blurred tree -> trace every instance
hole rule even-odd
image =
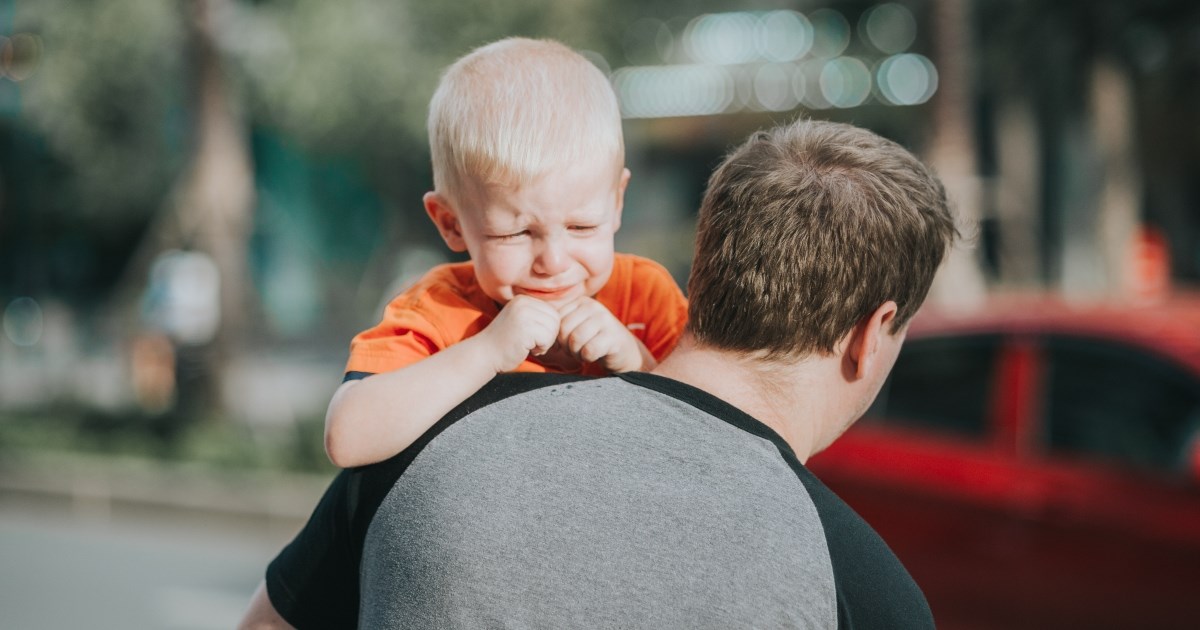
[[[54,264],[34,283],[18,277],[14,282],[30,291],[69,298],[89,285],[110,285],[115,274],[104,269],[121,265],[104,254],[124,249],[158,209],[183,161],[187,110],[184,106],[182,73],[186,34],[175,5],[141,0],[114,0],[102,3],[83,3],[67,0],[16,3],[13,21],[14,32],[31,32],[40,36],[42,55],[35,72],[19,84],[21,103],[18,111],[31,139],[22,143],[20,162],[39,161],[40,171],[53,173],[54,181],[30,177],[28,182],[12,182],[13,193],[33,207],[17,207],[11,211],[36,217],[35,228],[22,235],[37,258],[53,264],[60,241],[77,245],[65,265]],[[31,184],[39,190],[21,190]]]
[[[396,175],[428,172],[424,125],[426,105],[441,68],[471,47],[509,35],[552,36],[577,47],[612,52],[596,24],[616,20],[599,0],[428,3],[364,0],[331,3],[318,0],[180,0],[171,4],[149,0],[111,0],[101,3],[43,0],[18,4],[15,27],[39,34],[46,50],[41,70],[23,85],[22,117],[45,139],[52,157],[65,166],[65,176],[55,192],[64,221],[90,226],[94,237],[140,243],[126,259],[111,262],[124,270],[113,301],[114,321],[129,323],[153,259],[172,247],[200,250],[211,256],[221,275],[221,325],[216,340],[199,355],[201,381],[212,382],[230,348],[239,347],[245,332],[256,327],[257,307],[248,299],[246,262],[255,190],[247,130],[253,125],[275,130],[317,154],[351,155],[362,161],[385,196],[410,208],[430,182]]]
[[[42,0],[17,4],[15,29],[40,34],[45,52],[38,72],[23,84],[22,115],[44,135],[53,154],[67,166],[75,203],[69,210],[98,223],[123,223],[145,219],[144,213],[161,198],[180,163],[178,149],[183,137],[181,90],[186,34],[176,5],[148,0],[111,0],[101,3],[82,3],[71,0]]]
[[[152,261],[169,248],[195,249],[209,254],[219,273],[221,326],[204,348],[181,350],[180,359],[190,369],[179,378],[180,400],[197,402],[200,407],[218,399],[215,385],[221,366],[238,334],[246,312],[246,249],[253,198],[253,180],[245,142],[245,129],[227,89],[213,24],[212,9],[222,0],[192,0],[177,4],[120,0],[97,4],[51,2],[23,6],[21,17],[29,27],[41,33],[47,49],[45,69],[28,87],[27,113],[53,146],[57,157],[72,167],[67,186],[77,201],[72,210],[92,224],[150,221],[135,254],[129,259],[115,304],[116,320],[130,327],[138,318],[133,316]]]
[[[1162,227],[1171,242],[1175,277],[1193,281],[1200,276],[1200,231],[1194,208],[1200,201],[1197,167],[1200,162],[1200,127],[1193,123],[1200,100],[1200,48],[1195,44],[1200,27],[1200,4],[1183,0],[1066,0],[1049,4],[1032,0],[974,0],[974,33],[979,44],[978,101],[981,118],[983,176],[995,178],[994,220],[998,226],[999,276],[1003,282],[1119,294],[1137,223]]]
[[[934,33],[936,65],[940,68],[939,89],[933,100],[932,132],[926,158],[943,179],[948,197],[954,202],[959,221],[973,231],[980,218],[980,192],[977,162],[978,144],[973,117],[975,110],[972,106],[974,62],[974,47],[970,39],[970,6],[968,0],[932,0],[932,28]],[[951,250],[931,292],[931,298],[942,302],[963,304],[977,302],[983,298],[985,290],[976,254],[963,246]]]
[[[428,170],[424,128],[426,104],[442,67],[472,47],[509,35],[557,38],[577,48],[597,51],[615,67],[625,64],[623,42],[629,25],[642,17],[688,17],[722,6],[719,2],[565,0],[464,1],[453,3],[424,3],[389,0],[349,0],[333,3],[316,0],[107,0],[101,4],[71,0],[27,0],[16,4],[15,29],[37,33],[44,43],[44,59],[37,74],[22,84],[22,117],[45,138],[52,157],[67,167],[64,179],[56,188],[57,208],[71,221],[87,225],[91,235],[125,241],[145,229],[149,220],[189,207],[186,179],[196,177],[197,155],[213,144],[204,140],[213,123],[209,86],[221,86],[233,132],[243,136],[250,125],[275,130],[315,153],[353,156],[363,164],[385,196],[400,204],[414,203],[410,187],[399,174]],[[160,250],[183,237],[162,238],[162,227],[146,235],[144,250]],[[118,262],[130,283],[144,280],[146,255],[142,264]],[[750,9],[788,6],[788,2],[751,2]],[[235,162],[221,166],[229,173],[241,167]],[[199,29],[193,15],[206,15]]]

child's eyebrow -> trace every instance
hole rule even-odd
[[[495,234],[515,232],[523,230],[528,227],[527,223],[522,221],[513,220],[509,221],[484,222],[483,227],[485,232]]]
[[[541,222],[531,215],[519,212],[489,213],[482,218],[481,225],[485,231],[493,233],[503,233],[514,232],[539,226]],[[597,224],[606,220],[607,213],[605,209],[584,207],[567,211],[563,215],[561,221],[565,224],[571,225],[584,224]]]
[[[529,221],[528,218],[519,213],[511,212],[484,212],[479,222],[485,230],[509,230],[515,227],[528,225]]]
[[[607,214],[607,210],[594,208],[580,208],[567,213],[566,220],[572,223],[590,223],[603,221]]]

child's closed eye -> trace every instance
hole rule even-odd
[[[508,241],[514,241],[529,235],[529,230],[521,230],[523,231],[501,234],[496,234],[489,237],[491,239],[503,242]]]

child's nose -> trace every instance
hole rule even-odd
[[[565,271],[569,264],[569,259],[563,239],[552,236],[540,239],[539,248],[534,261],[534,272],[540,275],[552,276]]]

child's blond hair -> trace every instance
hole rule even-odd
[[[458,60],[445,71],[430,104],[428,125],[435,189],[457,203],[462,203],[462,195],[481,185],[522,185],[555,168],[586,158],[611,155],[617,166],[623,165],[624,151],[619,108],[612,87],[603,73],[583,56],[557,41],[509,38],[478,48]]]

